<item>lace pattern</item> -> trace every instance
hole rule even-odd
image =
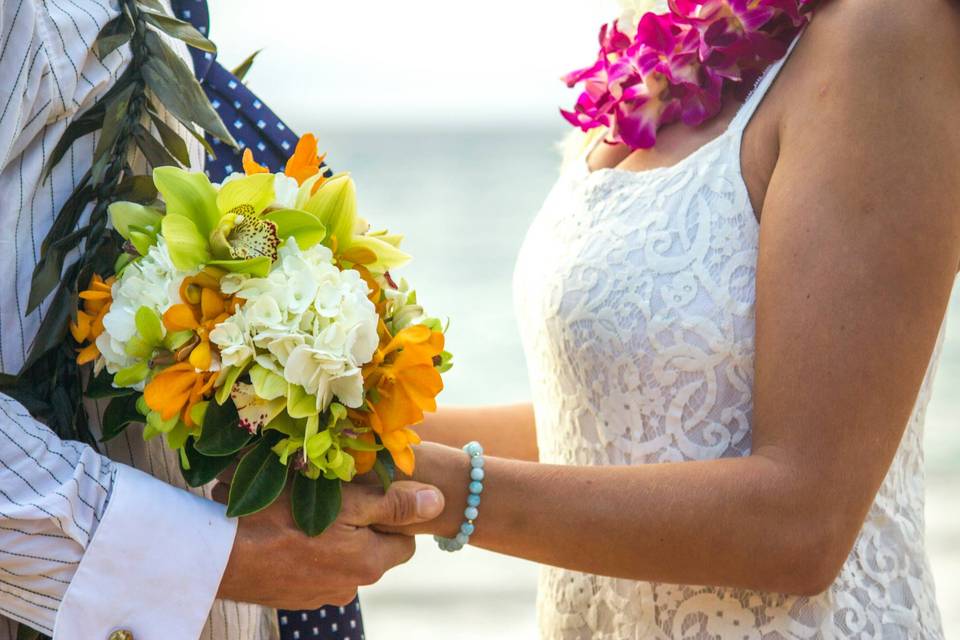
[[[515,273],[515,300],[529,368],[542,461],[574,465],[631,465],[749,455],[751,443],[755,283],[759,229],[740,170],[739,148],[743,128],[779,69],[774,66],[727,132],[675,166],[638,173],[614,170],[588,172],[584,162],[565,170],[527,234]],[[614,639],[655,638],[772,640],[837,638],[942,639],[931,574],[924,547],[923,418],[939,353],[938,346],[898,452],[839,578],[827,592],[815,597],[798,597],[725,588],[646,583],[601,577],[554,568],[542,570],[538,608],[543,639]]]

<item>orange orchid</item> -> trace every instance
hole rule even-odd
[[[160,413],[162,421],[170,420],[179,414],[184,423],[191,427],[196,426],[191,416],[192,407],[207,397],[212,390],[218,374],[217,372],[198,371],[188,362],[180,362],[167,368],[155,376],[144,388],[144,400],[149,408]]]
[[[83,308],[77,310],[76,320],[71,320],[69,328],[74,340],[79,344],[89,343],[78,351],[77,364],[82,365],[97,359],[100,353],[95,341],[104,331],[103,319],[109,310],[112,303],[112,285],[116,278],[112,276],[104,280],[99,275],[94,274],[86,290],[79,293],[79,297],[83,302]]]
[[[149,408],[160,413],[163,420],[170,420],[179,413],[187,426],[195,426],[190,414],[192,407],[209,395],[217,376],[217,371],[209,371],[213,363],[213,351],[208,334],[220,323],[227,319],[241,302],[232,296],[226,296],[219,290],[219,281],[224,272],[209,267],[196,275],[185,278],[181,284],[180,295],[185,302],[171,306],[163,315],[163,324],[168,332],[192,331],[195,337],[175,354],[177,363],[156,375],[145,387],[144,398]]]
[[[289,158],[284,170],[284,174],[296,180],[301,187],[308,179],[318,174],[326,155],[317,155],[317,139],[313,134],[307,133],[300,138],[297,144],[293,155]],[[243,169],[246,175],[251,175],[269,172],[268,168],[261,165],[254,160],[252,151],[248,147],[244,152],[242,158]],[[327,179],[320,177],[312,187],[311,194],[315,192]]]
[[[397,467],[409,476],[414,471],[414,458],[411,445],[420,443],[420,438],[410,427],[421,422],[425,411],[436,411],[436,397],[443,388],[442,378],[435,365],[435,359],[443,353],[444,335],[423,325],[413,325],[402,330],[392,338],[384,331],[386,344],[379,349],[370,363],[364,367],[365,387],[375,391],[369,405],[370,411],[363,415],[391,454]]]
[[[354,458],[356,473],[360,475],[367,473],[373,469],[377,458],[377,451],[363,450],[356,450],[348,448],[345,451]],[[373,432],[365,432],[357,436],[357,440],[364,442],[371,445],[375,444],[375,438]],[[365,419],[358,416],[359,412],[350,411],[351,418],[356,422],[361,422]]]

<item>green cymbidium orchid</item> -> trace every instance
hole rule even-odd
[[[356,186],[349,174],[340,172],[327,180],[318,175],[306,181],[301,188],[296,203],[296,207],[315,215],[328,231],[325,243],[340,260],[363,265],[371,271],[381,273],[401,266],[410,260],[410,256],[397,248],[402,237],[367,233],[365,222],[357,216]],[[314,193],[313,188],[317,180],[325,180]]]
[[[158,232],[164,237],[173,264],[182,271],[194,271],[205,265],[218,266],[229,271],[248,273],[261,277],[268,273],[271,263],[276,259],[278,246],[289,237],[295,237],[299,245],[305,248],[321,242],[326,235],[325,227],[315,214],[295,209],[270,209],[275,199],[274,175],[266,173],[240,177],[229,181],[217,190],[204,174],[188,172],[174,167],[159,167],[154,172],[154,182],[166,206],[166,214],[134,203],[122,202],[111,204],[110,211],[114,226],[123,237],[130,241],[141,255],[156,241]]]

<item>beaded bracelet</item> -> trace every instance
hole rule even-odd
[[[483,490],[483,481],[485,477],[483,451],[482,447],[477,441],[472,441],[463,447],[463,451],[467,453],[470,459],[470,473],[469,494],[467,500],[467,506],[464,511],[465,522],[461,524],[459,533],[453,538],[447,538],[439,536],[433,536],[442,550],[450,552],[458,551],[468,544],[470,537],[475,532],[475,521],[479,515],[480,495]]]

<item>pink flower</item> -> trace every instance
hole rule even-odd
[[[679,119],[691,127],[701,124],[720,112],[726,82],[739,89],[751,82],[772,62],[783,57],[790,42],[807,20],[806,13],[818,0],[669,0],[670,11],[664,14],[648,13],[639,20],[635,35],[631,37],[615,22],[601,28],[599,37],[600,49],[594,65],[572,72],[563,78],[570,87],[583,84],[583,90],[572,111],[561,111],[566,120],[586,131],[598,127],[609,127],[608,142],[622,142],[634,149],[654,147],[658,128]]]

